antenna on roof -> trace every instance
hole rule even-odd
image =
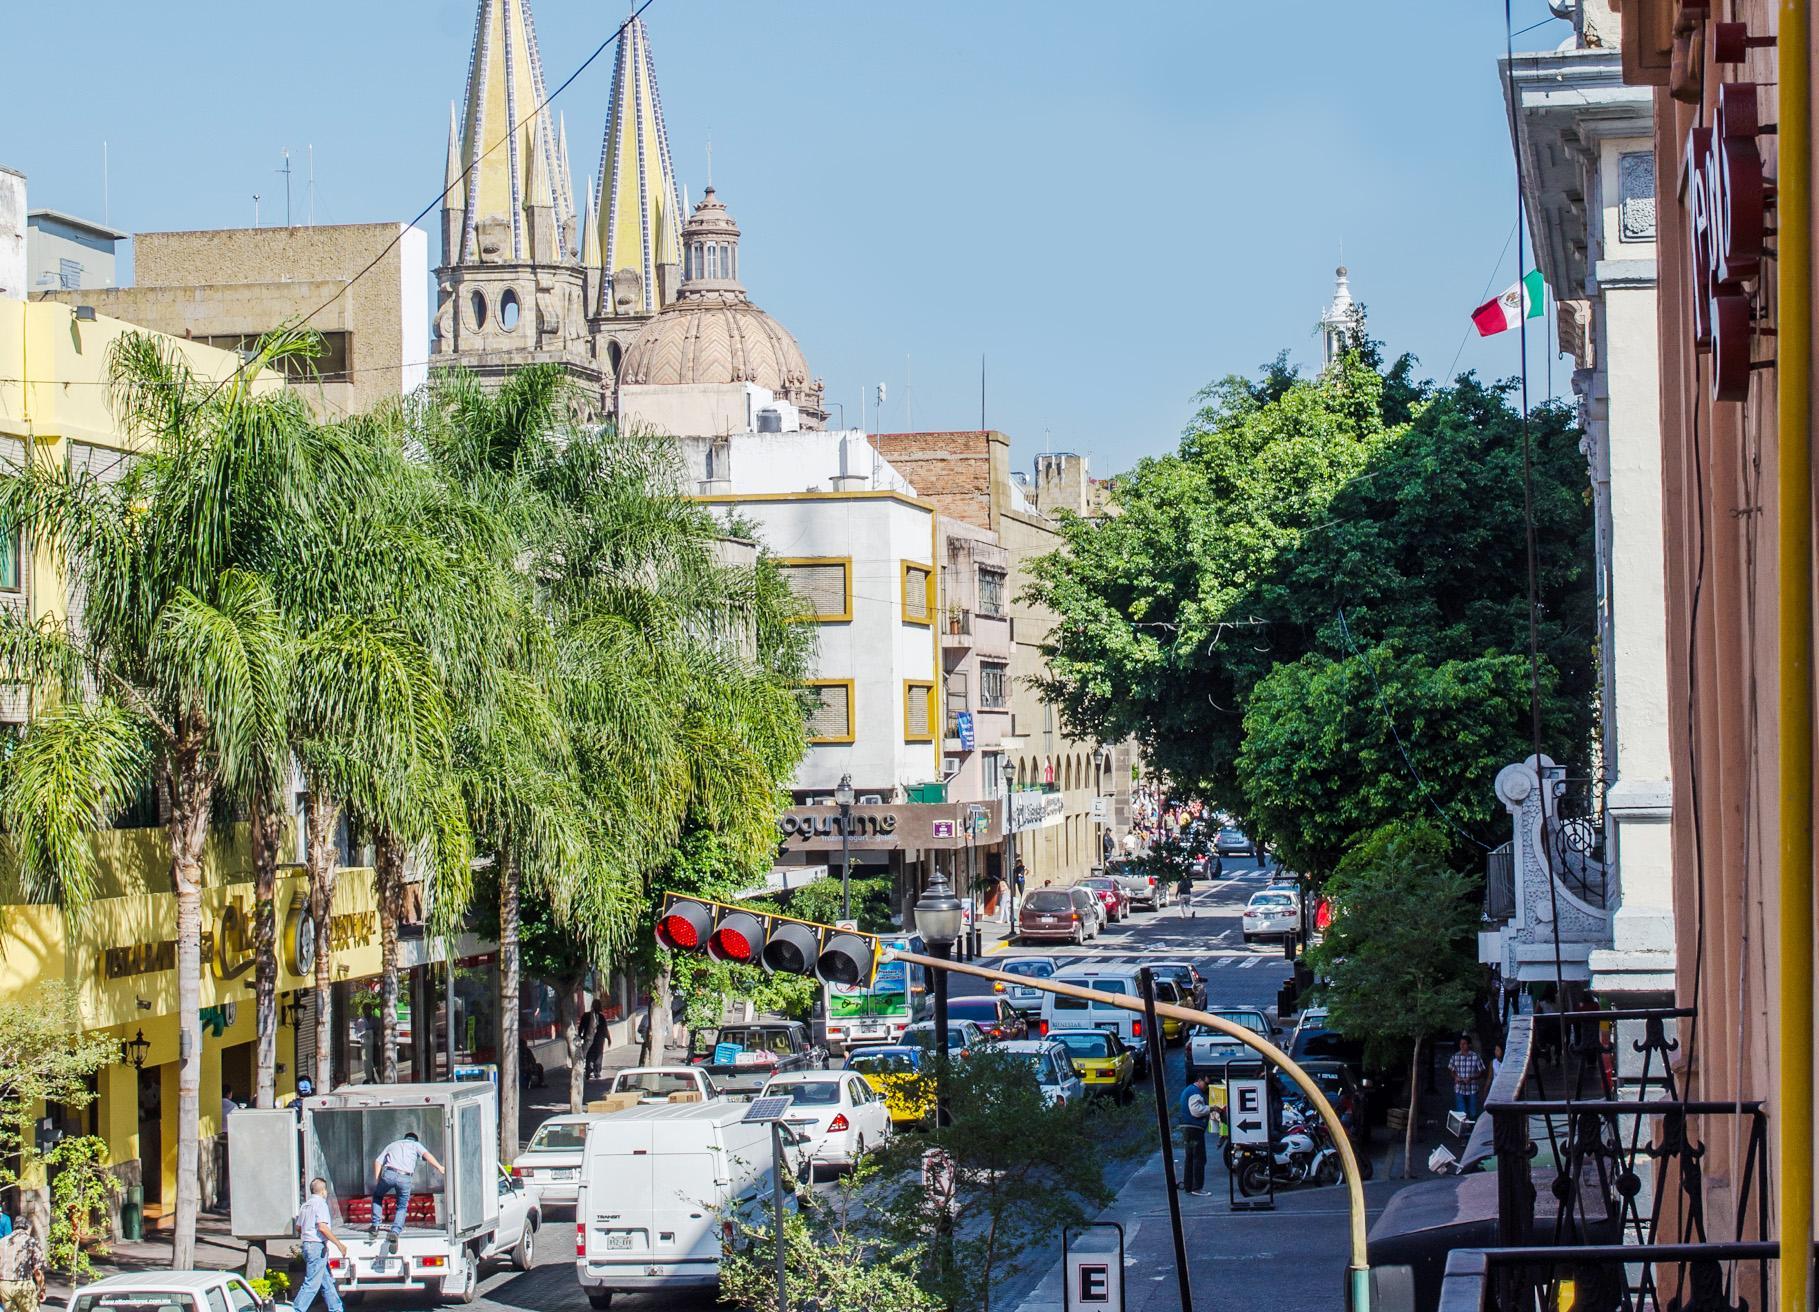
[[[309,226],[314,227],[314,193],[313,144],[309,144],[307,148],[308,156],[308,175],[306,187],[306,197],[307,221]]]
[[[111,221],[109,213],[109,183],[108,142],[104,139],[102,146],[102,181],[103,203],[103,223],[111,226]]]
[[[285,208],[286,228],[292,226],[291,202],[291,177],[292,171],[288,147],[281,149],[281,154],[283,161],[283,167],[275,172],[282,174],[285,180]]]
[[[254,221],[254,229],[260,228],[260,210],[259,208],[261,196],[258,192],[252,195],[255,210]]]

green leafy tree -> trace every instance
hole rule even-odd
[[[754,1223],[738,1212],[732,1217],[740,1243],[721,1260],[720,1301],[756,1312],[940,1312],[943,1306],[938,1297],[919,1282],[926,1255],[923,1245],[890,1243],[858,1221],[864,1214],[863,1194],[879,1179],[876,1164],[864,1160],[839,1182],[833,1199],[809,1191],[797,1194],[798,1208],[785,1214],[784,1233],[787,1305],[780,1305],[776,1281],[774,1225]]]
[[[1179,785],[1250,821],[1261,837],[1317,878],[1330,874],[1342,851],[1387,818],[1456,817],[1444,827],[1462,856],[1486,835],[1494,770],[1531,750],[1526,715],[1512,716],[1512,658],[1527,666],[1528,636],[1522,418],[1508,402],[1508,385],[1484,386],[1468,374],[1446,387],[1414,383],[1407,356],[1385,369],[1374,344],[1365,343],[1314,378],[1297,377],[1278,360],[1257,382],[1231,377],[1207,389],[1176,455],[1143,462],[1115,486],[1120,515],[1065,523],[1066,549],[1036,563],[1030,595],[1057,612],[1044,691],[1079,736],[1140,738],[1155,766]],[[1565,407],[1545,404],[1529,415],[1538,550],[1538,636],[1543,739],[1560,760],[1587,752],[1596,684],[1590,514],[1577,432]]]
[[[990,1312],[994,1287],[1038,1262],[1049,1262],[1054,1238],[1064,1227],[1088,1220],[1112,1200],[1106,1173],[1118,1161],[1148,1150],[1135,1109],[1117,1109],[1109,1101],[1081,1098],[1060,1106],[1048,1106],[1024,1057],[989,1048],[915,1078],[929,1093],[937,1079],[944,1080],[950,1123],[929,1136],[894,1136],[880,1152],[875,1224],[893,1242],[923,1249],[922,1286],[948,1308]],[[949,1183],[933,1195],[924,1182],[925,1152],[940,1152],[946,1163],[935,1174]]]
[[[50,1174],[50,1214],[45,1255],[47,1265],[75,1286],[93,1277],[92,1257],[107,1255],[113,1209],[124,1188],[109,1166],[105,1141],[97,1136],[68,1136],[58,1142],[42,1159]]]
[[[1475,956],[1475,882],[1451,866],[1448,837],[1430,824],[1382,825],[1346,855],[1328,886],[1335,914],[1322,943],[1311,950],[1314,967],[1326,979],[1325,996],[1333,1026],[1365,1043],[1367,1060],[1382,1066],[1408,1055],[1410,1101],[1403,1170],[1408,1175],[1419,1087],[1418,1066],[1422,1042],[1435,1033],[1461,1030],[1468,1024],[1479,972]]]

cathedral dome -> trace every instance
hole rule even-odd
[[[754,383],[793,403],[813,418],[824,418],[821,384],[812,378],[806,359],[793,336],[778,322],[750,301],[737,277],[739,230],[710,185],[683,230],[684,270],[676,300],[647,322],[630,342],[620,365],[619,382],[628,385]]]

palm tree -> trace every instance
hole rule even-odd
[[[35,458],[0,476],[0,516],[54,558],[80,608],[33,623],[10,613],[0,617],[0,667],[9,681],[32,683],[50,705],[28,725],[0,781],[0,816],[15,839],[26,887],[74,912],[94,891],[89,835],[108,825],[152,773],[164,807],[176,906],[179,1051],[175,1267],[192,1266],[198,1206],[202,856],[214,796],[275,772],[281,752],[291,645],[268,581],[234,563],[229,547],[236,510],[235,460],[249,449],[291,447],[310,427],[299,397],[255,385],[260,371],[291,349],[283,342],[264,345],[250,367],[213,387],[197,377],[174,345],[131,333],[112,347],[110,368],[115,408],[144,449],[112,480]]]

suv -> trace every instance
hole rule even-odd
[[[1068,890],[1050,887],[1031,891],[1023,898],[1018,911],[1017,938],[1023,942],[1053,941],[1083,944],[1096,930],[1096,922],[1083,918]]]
[[[1096,1028],[1113,1033],[1135,1050],[1138,1077],[1148,1075],[1149,1060],[1141,1012],[1057,994],[1046,994],[1037,1031],[1045,1036],[1050,1030]],[[1065,966],[1054,975],[1054,982],[1135,998],[1142,997],[1135,967],[1071,968]]]

